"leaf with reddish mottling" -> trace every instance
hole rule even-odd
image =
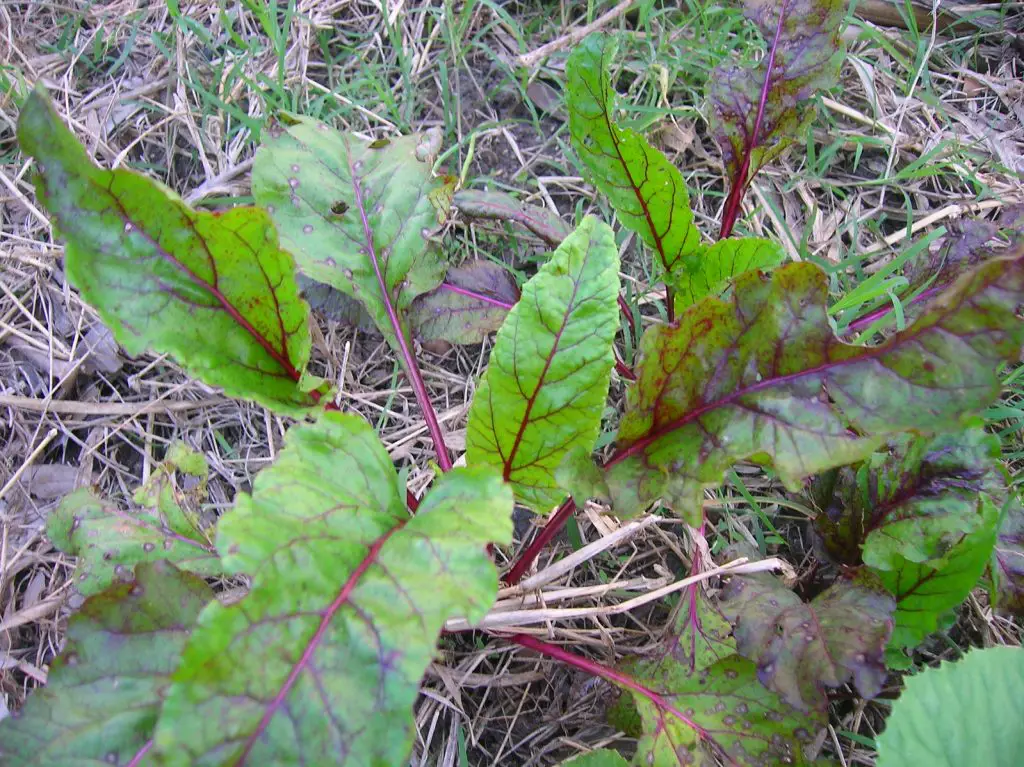
[[[454,193],[453,205],[464,215],[472,218],[515,221],[535,234],[552,247],[556,247],[572,232],[571,228],[556,214],[545,207],[523,203],[504,192],[466,189]]]
[[[250,398],[278,412],[299,415],[315,405],[320,393],[304,391],[300,382],[310,351],[307,305],[298,297],[292,257],[279,247],[273,224],[265,211],[241,206],[218,214],[194,211],[163,186],[127,169],[108,171],[95,166],[38,89],[27,100],[19,118],[18,136],[22,149],[37,160],[37,195],[53,217],[56,229],[66,241],[65,266],[69,280],[97,310],[118,341],[132,355],[149,350],[171,354],[189,373],[235,396]]]
[[[632,230],[654,251],[660,268],[669,284],[684,273],[693,273],[699,270],[700,235],[693,221],[685,181],[678,169],[643,137],[631,129],[622,128],[614,122],[614,92],[609,79],[610,66],[618,46],[613,37],[592,33],[574,48],[566,64],[570,131],[573,147],[598,189],[606,195],[621,221]]]
[[[793,708],[761,683],[753,662],[734,654],[723,658],[692,675],[687,666],[667,657],[660,662],[634,664],[629,667],[637,680],[660,696],[657,702],[644,695],[633,695],[643,723],[644,734],[639,738],[634,763],[648,767],[674,767],[727,764],[743,767],[758,767],[765,764],[808,764],[802,749],[827,722],[825,714],[815,711],[806,713]]]
[[[472,402],[467,429],[467,464],[495,466],[513,486],[518,500],[539,513],[549,513],[565,496],[554,476],[564,457],[574,450],[591,451],[597,439],[614,360],[613,344],[618,325],[618,253],[610,226],[588,216],[576,231],[565,240],[552,257],[524,287],[522,298],[508,315],[497,336],[487,369]]]
[[[858,466],[841,468],[832,482],[832,498],[825,503],[826,511],[816,522],[828,553],[847,565],[866,564],[881,571],[901,567],[903,560],[940,567],[953,544],[965,535],[986,526],[983,498],[1001,501],[1006,494],[1004,477],[996,464],[1001,451],[998,439],[977,427],[961,432],[946,433],[935,437],[900,436],[891,441],[886,451],[874,454]]]
[[[891,436],[904,431],[954,429],[965,415],[976,412],[998,397],[1001,381],[996,369],[1002,361],[1016,359],[1024,339],[1024,326],[1014,312],[1024,296],[1024,257],[988,261],[934,300],[913,325],[874,347],[849,345],[834,336],[826,315],[827,277],[820,269],[808,263],[788,264],[769,277],[753,271],[738,278],[730,300],[707,299],[686,311],[675,324],[650,327],[642,339],[637,383],[628,391],[626,410],[619,427],[617,452],[605,469],[605,483],[617,515],[637,514],[658,497],[695,524],[703,488],[719,485],[725,470],[739,459],[771,463],[787,486],[797,491],[807,475],[865,458]]]
[[[63,653],[51,665],[47,685],[31,694],[23,710],[0,723],[0,762],[25,767],[53,767],[57,765],[138,765],[152,745],[150,740],[172,673],[198,614],[214,596],[207,585],[196,576],[181,572],[166,562],[140,564],[132,582],[115,584],[86,600],[79,611],[69,619]]]
[[[256,157],[252,179],[253,198],[270,211],[284,244],[295,254],[300,269],[309,278],[337,289],[358,300],[390,343],[398,348],[397,331],[391,316],[393,311],[404,333],[408,333],[405,311],[417,296],[435,288],[445,275],[446,263],[431,236],[439,224],[435,204],[445,188],[445,179],[432,176],[430,156],[437,139],[436,131],[373,142],[329,127],[310,118],[288,115],[286,120],[270,125]]]
[[[784,253],[778,244],[765,239],[751,238],[724,239],[703,250],[700,257],[701,267],[696,273],[680,272],[675,275],[672,284],[675,291],[675,306],[677,314],[706,297],[718,295],[733,279],[746,272],[755,269],[765,270],[776,267],[784,261]]]
[[[147,484],[136,493],[135,500],[141,507],[131,511],[122,510],[112,503],[98,498],[89,489],[80,489],[66,496],[47,521],[47,535],[58,549],[78,557],[74,578],[75,585],[83,595],[90,595],[106,589],[112,582],[132,580],[134,568],[141,563],[168,560],[182,570],[206,576],[222,572],[220,560],[199,519],[199,501],[205,499],[205,463],[199,455],[181,447],[172,449],[168,459],[156,469]],[[182,487],[187,480],[196,484],[190,491]],[[191,459],[200,458],[200,466]]]
[[[806,101],[817,91],[832,87],[837,81],[844,54],[840,28],[848,7],[840,0],[743,0],[744,16],[757,26],[769,46],[768,53],[752,66],[740,64],[730,57],[713,70],[707,84],[708,118],[710,130],[718,143],[733,187],[742,191],[760,168],[775,158],[797,138],[807,117]]]
[[[898,558],[891,569],[872,571],[896,599],[895,627],[886,652],[886,663],[891,668],[907,668],[912,664],[904,651],[918,647],[924,639],[942,628],[951,612],[959,606],[977,584],[990,560],[996,541],[996,529],[999,518],[999,509],[986,496],[980,503],[980,512],[984,523],[969,533],[949,542],[947,550],[939,566]]]
[[[854,581],[839,581],[809,603],[805,603],[774,576],[767,574],[731,577],[719,600],[723,614],[734,623],[734,633],[739,653],[755,662],[761,682],[781,695],[787,703],[801,710],[824,709],[826,704],[825,689],[842,685],[852,677],[861,695],[870,698],[878,694],[885,679],[884,650],[893,629],[894,599],[875,583],[865,578]]]
[[[506,268],[489,261],[474,261],[449,270],[443,283],[434,290],[418,297],[409,309],[409,319],[417,336],[424,340],[444,340],[452,343],[465,344],[481,343],[490,333],[498,330],[508,313],[519,299],[519,291],[514,279]]]
[[[413,738],[412,706],[444,620],[457,615],[476,621],[491,607],[497,590],[497,572],[486,552],[487,543],[510,543],[512,492],[496,473],[487,468],[455,469],[438,480],[412,516],[405,505],[405,492],[382,444],[366,422],[355,416],[326,412],[315,425],[292,427],[276,463],[256,476],[253,495],[243,495],[219,524],[217,541],[227,573],[252,576],[250,594],[229,608],[214,602],[203,612],[183,655],[154,737],[157,756],[166,765],[274,764],[395,765],[406,760]]]
[[[992,569],[995,592],[995,604],[998,609],[1019,615],[1024,614],[1024,505],[1018,497],[1010,498],[1007,508],[1003,512],[992,560]]]

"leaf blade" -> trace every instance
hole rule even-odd
[[[172,354],[190,374],[223,389],[229,395],[252,399],[280,413],[299,415],[315,405],[318,398],[298,386],[310,352],[308,309],[297,294],[292,257],[279,247],[273,225],[263,210],[239,207],[220,214],[193,211],[164,186],[125,169],[106,171],[95,166],[39,90],[28,98],[19,118],[19,143],[40,165],[36,189],[67,243],[65,263],[69,279],[94,308],[128,352],[137,355],[148,349]]]
[[[229,571],[254,573],[253,588],[245,599],[229,608],[215,604],[205,609],[186,649],[155,736],[157,754],[168,764],[272,763],[323,762],[348,764],[399,763],[412,743],[411,709],[443,621],[456,611],[473,620],[485,614],[496,594],[498,576],[484,549],[488,541],[504,543],[511,539],[511,492],[490,470],[461,468],[445,475],[411,518],[405,508],[404,493],[386,452],[368,424],[358,418],[328,412],[313,426],[293,428],[276,464],[258,475],[252,496],[242,496],[235,510],[222,520],[218,543]]]
[[[519,291],[513,278],[505,268],[492,262],[480,260],[449,269],[444,282],[432,291],[418,296],[409,309],[409,320],[417,335],[424,340],[444,340],[452,343],[465,344],[481,343],[490,333],[498,330],[508,313],[519,299]]]
[[[518,499],[540,513],[547,513],[565,497],[554,477],[563,457],[575,447],[591,451],[598,435],[602,408],[608,389],[614,360],[612,346],[618,322],[618,255],[610,227],[589,216],[524,287],[522,298],[510,312],[498,334],[488,367],[472,402],[467,429],[467,464],[495,466],[514,485]]]
[[[765,239],[753,238],[721,239],[702,253],[700,269],[693,273],[678,273],[674,275],[673,286],[675,290],[675,306],[677,314],[706,297],[719,294],[732,279],[748,271],[759,269],[765,270],[776,267],[784,261],[785,256],[779,244]]]

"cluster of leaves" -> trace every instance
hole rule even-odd
[[[873,346],[845,343],[829,323],[827,275],[811,263],[781,265],[782,251],[768,240],[724,238],[706,245],[695,226],[682,174],[640,134],[616,124],[612,79],[615,40],[595,34],[575,48],[567,63],[570,134],[579,162],[618,215],[651,253],[668,291],[669,322],[647,328],[610,460],[593,462],[619,334],[619,254],[611,226],[589,215],[575,229],[503,195],[474,194],[434,171],[438,133],[370,141],[299,116],[283,114],[267,130],[253,170],[254,207],[215,214],[193,211],[170,191],[133,172],[95,167],[39,91],[27,100],[18,123],[21,146],[37,160],[37,192],[67,244],[65,271],[130,353],[150,349],[171,354],[196,377],[298,420],[277,460],[219,521],[203,518],[205,468],[200,457],[176,447],[135,499],[141,511],[124,511],[84,490],[69,497],[48,524],[54,543],[80,558],[75,580],[86,599],[46,688],[0,729],[0,755],[24,765],[92,759],[111,764],[401,764],[412,744],[412,704],[446,618],[481,619],[494,600],[499,578],[486,548],[509,543],[514,502],[551,517],[546,535],[571,515],[576,501],[599,496],[619,516],[637,515],[657,503],[701,529],[701,498],[739,460],[764,464],[793,491],[812,489],[821,551],[842,568],[808,602],[772,574],[734,576],[714,601],[698,585],[688,588],[657,652],[611,669],[526,636],[512,640],[607,678],[630,692],[639,722],[636,765],[799,763],[825,721],[828,690],[852,682],[864,697],[877,695],[891,669],[940,626],[987,570],[999,605],[1020,609],[1024,519],[998,465],[998,446],[971,419],[999,395],[999,365],[1018,358],[1023,341],[1024,245],[1016,241],[1006,253],[983,252],[995,231],[960,250],[946,249],[944,267],[914,278],[914,322]],[[842,6],[834,0],[747,1],[747,15],[765,34],[770,51],[756,67],[723,66],[709,89],[710,123],[731,174],[722,232],[731,233],[743,192],[758,169],[785,148],[808,115],[808,97],[837,77]],[[409,499],[382,444],[364,420],[336,412],[329,383],[310,373],[309,306],[303,294],[381,332],[397,354],[421,406],[443,473],[420,503]],[[491,356],[470,408],[465,468],[454,469],[414,355],[413,336],[470,344],[497,330]],[[453,205],[468,215],[515,220],[557,248],[520,291],[502,267],[486,261],[449,265],[435,236]],[[202,577],[243,578],[248,590],[237,602],[213,593]],[[616,752],[598,752],[573,764],[624,764]],[[529,565],[537,541],[505,579],[513,583]],[[85,712],[73,702],[84,695],[97,702]]]

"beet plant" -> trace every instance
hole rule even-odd
[[[36,189],[65,245],[67,278],[97,310],[128,352],[167,352],[195,377],[296,420],[278,457],[213,525],[199,514],[206,472],[202,457],[176,446],[136,495],[138,510],[126,511],[86,490],[68,496],[47,525],[53,543],[79,558],[74,581],[87,600],[69,622],[66,648],[22,711],[0,725],[0,752],[9,764],[218,765],[400,765],[413,747],[413,703],[446,621],[471,626],[487,616],[500,583],[491,548],[511,544],[514,505],[549,516],[546,526],[501,579],[514,585],[582,502],[598,498],[613,515],[674,514],[686,521],[693,573],[656,649],[612,667],[524,634],[487,630],[482,641],[516,643],[622,687],[639,725],[633,762],[609,749],[574,759],[576,765],[789,764],[813,761],[807,747],[825,729],[830,691],[849,683],[870,699],[980,582],[988,582],[998,609],[1021,609],[1024,516],[977,415],[999,396],[1002,365],[1018,361],[1024,339],[1024,238],[1015,213],[996,225],[975,224],[912,274],[902,330],[868,333],[870,344],[844,341],[830,317],[828,276],[812,263],[788,263],[771,240],[732,237],[751,178],[795,140],[812,113],[812,96],[835,82],[842,59],[840,28],[845,5],[832,0],[746,1],[747,16],[764,34],[768,52],[756,65],[728,64],[711,74],[708,123],[723,152],[728,188],[718,241],[705,242],[693,219],[683,174],[643,136],[616,121],[613,37],[594,34],[575,47],[567,62],[569,130],[578,162],[624,226],[636,233],[666,290],[667,322],[651,321],[639,337],[636,371],[619,361],[617,337],[641,330],[634,316],[620,317],[619,251],[612,226],[591,214],[573,227],[503,195],[459,190],[457,179],[435,172],[440,133],[371,140],[296,115],[280,113],[268,126],[252,172],[254,206],[214,214],[191,210],[172,192],[137,173],[96,167],[38,89],[26,102],[19,121],[20,146],[36,161]],[[421,500],[408,491],[369,423],[342,410],[331,384],[310,372],[310,296],[326,289],[343,312],[381,331],[412,386],[436,450],[438,476]],[[700,575],[709,568],[704,497],[738,461],[759,464],[821,511],[812,524],[827,575],[809,601],[771,572],[733,574],[713,596]],[[470,407],[464,467],[456,468],[415,358],[415,338],[475,344],[496,330],[494,345]],[[449,263],[438,233],[454,207],[464,215],[518,221],[556,248],[522,288],[491,262]],[[625,409],[613,416],[615,448],[594,459],[614,369],[626,382]],[[244,596],[216,594],[206,581],[228,576],[246,584]],[[880,307],[869,315],[873,329],[887,325]]]

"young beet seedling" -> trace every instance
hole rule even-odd
[[[53,542],[80,558],[75,578],[87,600],[69,623],[66,649],[20,714],[0,724],[0,754],[12,763],[50,765],[88,759],[119,765],[404,764],[413,740],[412,706],[445,620],[480,621],[494,602],[499,578],[486,546],[510,544],[513,502],[552,517],[504,580],[513,584],[582,500],[600,497],[618,517],[640,514],[657,502],[703,533],[702,495],[738,460],[769,464],[792,491],[809,491],[824,513],[816,522],[826,551],[846,568],[808,603],[771,575],[733,576],[717,601],[688,585],[659,651],[612,668],[526,635],[505,638],[612,682],[630,693],[641,722],[634,765],[784,764],[805,762],[804,746],[827,724],[827,691],[850,681],[868,698],[976,583],[990,562],[1002,604],[1019,606],[1022,514],[1009,497],[994,443],[970,419],[999,395],[999,365],[1018,359],[1024,334],[1016,309],[1024,299],[1024,245],[1012,220],[1002,228],[1012,247],[993,254],[976,242],[962,274],[943,272],[922,291],[911,325],[874,346],[850,345],[836,337],[828,318],[826,274],[809,263],[782,265],[780,248],[767,240],[727,239],[706,246],[695,228],[682,175],[640,135],[616,125],[610,71],[615,45],[609,36],[584,40],[567,62],[570,130],[578,159],[620,218],[650,250],[668,290],[671,322],[647,328],[611,457],[600,465],[591,460],[614,366],[619,307],[618,252],[610,225],[588,216],[571,232],[507,201],[463,195],[458,206],[531,224],[560,245],[521,292],[488,265],[448,265],[431,237],[453,196],[449,181],[430,172],[438,147],[432,134],[368,141],[297,116],[281,116],[257,156],[252,187],[259,205],[218,215],[192,211],[171,192],[138,174],[95,167],[39,91],[28,98],[19,121],[20,145],[37,161],[37,193],[66,241],[66,274],[132,354],[148,349],[173,355],[193,376],[303,422],[291,428],[277,460],[210,530],[192,513],[198,498],[178,487],[176,475],[206,476],[197,455],[174,451],[136,498],[144,512],[126,513],[84,491],[69,497],[47,526]],[[730,235],[751,176],[782,149],[807,115],[805,99],[836,78],[842,5],[823,1],[751,2],[747,13],[770,40],[769,55],[755,69],[723,68],[708,92],[713,126],[732,176],[721,235]],[[309,310],[299,293],[295,271],[343,292],[379,328],[400,359],[424,414],[443,474],[420,502],[412,500],[369,424],[336,411],[328,384],[309,374]],[[500,328],[467,423],[467,468],[454,469],[412,349],[413,333],[473,342]],[[222,605],[200,576],[247,576],[250,591],[235,604]],[[573,764],[627,764],[619,753],[602,750]],[[942,584],[925,599],[913,583]],[[695,575],[710,564],[693,555]]]

